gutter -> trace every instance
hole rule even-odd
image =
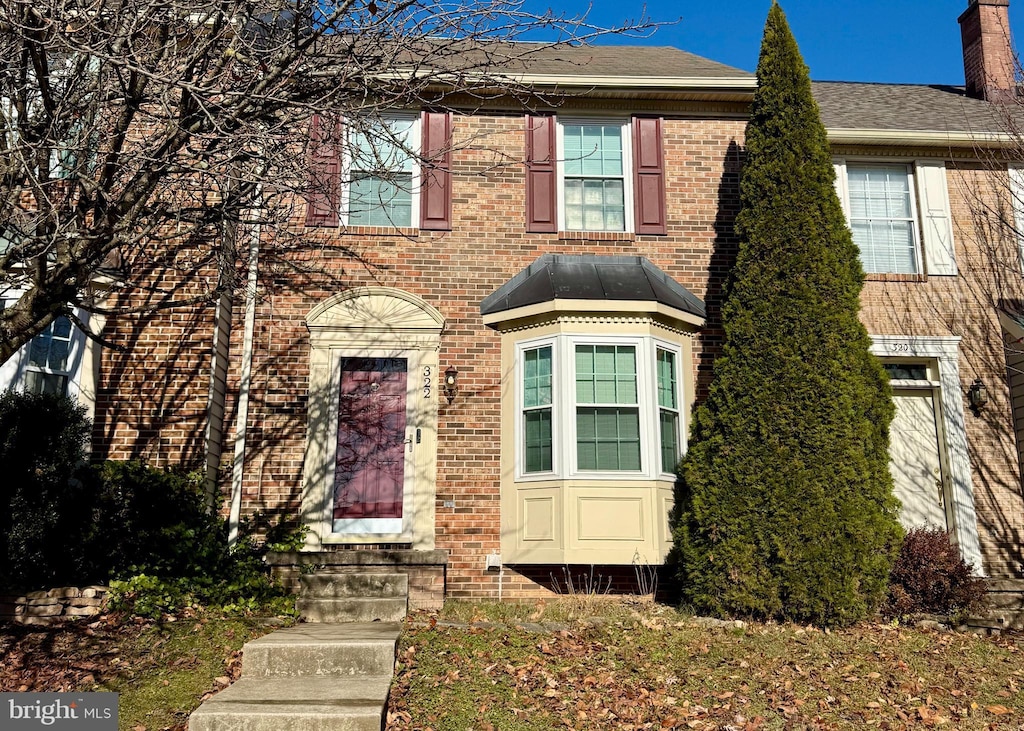
[[[828,141],[835,144],[863,144],[878,145],[882,144],[926,147],[999,148],[1011,148],[1020,145],[1020,139],[1018,135],[1003,133],[982,132],[874,129],[827,129]]]

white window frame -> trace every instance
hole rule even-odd
[[[59,371],[48,368],[41,368],[30,364],[31,341],[21,348],[17,354],[0,367],[0,391],[11,389],[18,390],[27,390],[28,382],[28,373],[33,372],[67,376],[67,396],[81,402],[81,391],[85,354],[88,343],[85,335],[72,319],[66,370]],[[89,314],[82,310],[76,309],[73,314],[89,327]],[[9,297],[0,300],[0,306],[12,304],[17,300]]]
[[[657,480],[674,479],[674,472],[661,470],[661,439],[657,384],[657,350],[664,350],[674,355],[678,407],[677,442],[681,457],[686,451],[686,420],[683,405],[683,350],[680,345],[651,335],[622,335],[610,336],[565,333],[515,342],[514,372],[515,434],[515,482],[526,482],[559,479],[583,479],[595,481]],[[577,449],[575,373],[575,351],[577,345],[614,345],[635,347],[637,363],[637,388],[639,421],[641,469],[633,471],[580,470],[577,461]],[[525,351],[543,347],[552,347],[552,470],[540,472],[525,472],[525,427],[524,412],[523,355]]]
[[[396,228],[418,228],[420,220],[420,205],[421,167],[419,158],[422,135],[420,114],[395,112],[381,115],[380,120],[388,124],[399,121],[412,121],[409,132],[410,140],[410,151],[412,158],[412,168],[410,180],[411,191],[410,220],[409,225],[401,225],[390,222],[387,227]],[[339,220],[344,227],[349,225],[351,190],[354,183],[353,170],[352,136],[357,131],[347,124],[344,129],[344,142],[341,153],[341,173],[344,184],[341,186]],[[376,226],[379,224],[357,224],[361,225]]]
[[[910,174],[911,194],[915,225],[915,249],[918,262],[918,271],[908,276],[958,276],[953,228],[945,161],[941,159],[887,159],[860,157],[838,157],[833,159],[836,176],[836,189],[849,227],[850,221],[850,207],[848,177],[848,165],[865,166],[906,165]],[[869,274],[900,274],[889,272],[865,272]]]
[[[630,118],[612,117],[558,117],[556,128],[557,188],[558,230],[586,233],[633,233],[634,227],[633,176],[632,150],[633,146],[632,135],[632,122]],[[565,218],[565,164],[566,160],[564,128],[577,125],[617,125],[621,127],[623,174],[623,214],[624,226],[622,231],[603,229],[598,230],[584,229],[567,229]]]
[[[919,210],[920,206],[916,171],[914,164],[901,161],[893,161],[849,159],[841,162],[842,181],[837,174],[837,182],[848,226],[852,229],[852,212],[849,187],[849,168],[885,168],[902,167],[906,170],[910,196],[911,216],[910,220],[914,246],[915,268],[914,272],[869,271],[865,264],[865,273],[870,274],[925,274],[926,264],[923,256],[922,235]],[[863,256],[861,261],[864,266]]]

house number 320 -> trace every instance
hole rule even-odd
[[[423,369],[423,398],[428,400],[431,396],[432,384],[432,371],[430,366],[425,366]]]

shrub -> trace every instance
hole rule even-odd
[[[917,613],[928,613],[958,616],[978,611],[985,605],[986,585],[984,579],[973,575],[972,567],[965,562],[956,546],[952,544],[946,531],[940,529],[914,528],[907,533],[891,572],[887,599],[882,608],[883,614],[889,618],[898,618]]]
[[[228,545],[226,524],[206,510],[200,475],[160,470],[135,462],[108,462],[94,468],[93,477],[98,485],[95,529],[90,539],[90,553],[97,567],[114,579],[111,583],[112,608],[154,618],[196,604],[240,613],[262,609],[280,612],[290,604],[286,591],[270,577],[263,556],[267,550],[246,534],[232,547]]]
[[[7,589],[31,589],[74,582],[83,573],[83,553],[78,549],[90,527],[91,496],[86,486],[78,477],[84,463],[86,445],[91,426],[84,409],[68,398],[50,394],[31,394],[10,391],[0,394],[0,552],[0,585]]]
[[[722,309],[723,344],[706,401],[696,410],[688,451],[680,466],[674,539],[684,600],[697,611],[723,616],[740,615],[786,619],[825,625],[849,624],[873,612],[885,597],[886,583],[901,533],[888,465],[888,426],[894,414],[886,374],[870,350],[870,340],[857,314],[864,275],[834,187],[834,172],[826,134],[813,98],[808,73],[781,9],[773,2],[765,27],[740,182],[740,209],[735,223],[740,245]]]
[[[220,574],[227,556],[222,521],[206,509],[200,474],[157,469],[138,461],[108,461],[93,468],[91,476],[92,489],[95,494],[94,528],[88,540],[87,551],[95,573],[107,577],[122,578],[133,573],[145,573],[157,576],[192,576],[204,573]]]

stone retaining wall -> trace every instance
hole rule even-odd
[[[36,591],[21,595],[0,594],[0,622],[11,622],[28,625],[46,625],[59,621],[84,617],[90,617],[100,614],[105,606],[109,589],[103,586],[88,586],[84,587],[65,587]]]

